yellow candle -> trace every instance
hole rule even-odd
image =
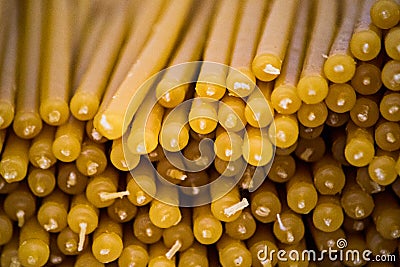
[[[315,10],[315,18],[311,35],[304,61],[300,80],[297,86],[297,92],[300,98],[303,101],[308,104],[315,104],[322,101],[327,96],[328,90],[328,84],[323,72],[323,67],[326,60],[322,55],[328,55],[331,44],[332,43],[336,27],[337,14],[338,10],[338,3],[334,1],[325,0],[327,1],[319,1]]]
[[[57,186],[64,192],[68,194],[73,195],[79,194],[84,192],[86,188],[88,177],[80,173],[77,168],[75,163],[59,163],[58,166],[57,182]]]
[[[274,235],[272,231],[272,225],[268,224],[258,224],[257,227],[256,232],[251,238],[247,240],[247,246],[252,255],[252,262],[253,266],[258,267],[264,267],[275,266],[278,262],[277,257],[272,257],[269,253],[273,250],[277,251],[278,249]],[[268,251],[265,251],[266,246],[268,249]],[[268,254],[261,253],[260,251],[267,253]]]
[[[281,212],[281,204],[275,185],[271,182],[265,181],[258,189],[251,194],[251,209],[252,213],[257,220],[263,223],[267,223],[275,221],[277,214]]]
[[[30,1],[25,3],[25,20],[24,31],[22,39],[21,58],[23,58],[21,64],[18,68],[19,76],[19,82],[16,101],[16,108],[13,126],[14,130],[20,137],[31,138],[37,135],[40,131],[42,127],[42,121],[39,114],[39,79],[41,51],[42,23],[43,3],[41,2]],[[36,30],[28,31],[28,28]]]
[[[209,245],[217,242],[221,236],[223,232],[223,227],[221,221],[216,218],[211,212],[210,205],[206,205],[202,206],[193,208],[193,232],[196,239],[200,243],[205,245]]]
[[[333,84],[329,86],[329,91],[325,101],[326,106],[331,110],[338,113],[342,113],[350,111],[354,106],[356,103],[356,93],[354,89],[351,85],[344,83],[342,84]]]
[[[379,0],[374,3],[371,7],[370,14],[372,22],[378,27],[384,29],[389,29],[397,25],[400,19],[400,7],[398,2],[394,0]]]
[[[269,138],[266,130],[261,129],[248,126],[245,133],[243,140],[244,140],[243,145],[242,151],[243,157],[249,164],[256,166],[262,166],[266,164],[271,161],[274,152],[274,148]]]
[[[45,230],[49,232],[56,233],[61,232],[67,225],[67,216],[69,205],[69,198],[66,194],[59,190],[54,190],[51,194],[44,198],[40,207],[37,213],[37,218],[39,223]]]
[[[7,34],[7,42],[3,45],[4,57],[1,66],[2,71],[0,75],[0,129],[6,129],[11,123],[14,118],[15,106],[16,86],[17,74],[16,69],[18,49],[17,51],[18,34],[17,9],[14,3],[6,3],[3,12],[5,16],[3,17],[4,29],[1,35],[6,36]]]
[[[24,179],[27,173],[28,169],[29,159],[28,154],[30,142],[27,140],[22,139],[18,137],[11,131],[10,131],[6,142],[4,150],[1,156],[0,167],[0,173],[2,176],[8,183],[20,181]]]
[[[56,128],[46,125],[45,124],[39,135],[34,138],[31,143],[29,150],[29,159],[31,164],[36,167],[43,169],[47,169],[54,165],[57,161],[57,159],[54,155],[52,151],[52,145],[55,135]]]
[[[197,94],[201,97],[209,97],[218,100],[224,96],[226,89],[226,80],[228,72],[228,67],[225,65],[229,64],[230,60],[233,43],[234,38],[236,34],[236,18],[242,3],[236,0],[232,1],[228,1],[224,0],[219,3],[213,17],[210,31],[207,38],[207,42],[203,52],[202,60],[205,61],[202,65],[197,81],[196,88]]]
[[[327,78],[334,83],[344,83],[350,80],[354,75],[356,67],[356,63],[350,52],[350,42],[353,32],[354,26],[358,17],[361,1],[354,1],[350,0],[344,2],[342,6],[341,21],[334,40],[330,49],[329,55],[324,65],[324,72]]]
[[[125,131],[128,124],[124,125],[124,121],[130,122],[151,87],[142,88],[142,84],[150,77],[162,68],[165,64],[178,38],[181,29],[192,4],[192,1],[183,1],[175,0],[164,11],[160,17],[146,45],[135,62],[129,70],[129,73],[119,85],[115,92],[110,92],[110,97],[105,99],[103,104],[94,118],[94,124],[100,133],[109,139],[116,139],[122,136]],[[161,51],[162,49],[163,53],[154,53],[154,51]],[[131,102],[133,96],[135,100]]]
[[[134,235],[131,227],[126,227],[129,225],[125,225],[123,232],[124,236],[123,237],[123,244],[124,248],[118,260],[119,266],[129,266],[146,267],[149,260],[148,250],[147,245],[138,240]]]
[[[179,206],[177,206],[179,202],[179,195],[177,189],[173,187],[163,186],[157,190],[157,196],[164,201],[156,200],[158,199],[153,199],[150,205],[149,214],[150,219],[155,226],[162,228],[168,228],[178,224],[181,221],[182,217]]]
[[[292,178],[295,172],[296,168],[296,162],[292,155],[279,155],[275,154],[273,162],[268,173],[268,178],[272,181],[276,183],[282,183],[287,181],[291,178]]]
[[[28,184],[33,194],[39,197],[44,197],[50,194],[54,189],[56,185],[55,170],[55,168],[51,168],[46,170],[31,167],[29,171],[27,179]]]
[[[129,195],[127,197],[134,205],[139,206],[143,206],[147,204],[152,200],[156,193],[156,179],[153,167],[146,159],[142,159],[137,167],[127,174],[127,185],[126,189],[129,191]]]
[[[107,207],[107,213],[110,218],[115,221],[119,223],[122,223],[130,221],[136,216],[138,208],[131,202],[126,198],[119,198],[115,199],[114,203]]]
[[[394,60],[389,60],[391,61],[386,62],[382,70],[381,77],[383,84],[389,89],[395,91],[400,91],[400,79],[399,81],[400,73],[400,64],[398,61]]]
[[[368,0],[362,2],[362,4],[358,19],[354,27],[353,35],[350,42],[350,50],[354,57],[358,59],[363,61],[367,61],[377,57],[381,49],[381,30],[374,25],[371,21],[370,11],[373,4],[374,4],[375,0]]]
[[[258,82],[257,84],[258,86],[249,96],[246,101],[246,106],[244,112],[245,120],[242,122],[248,122],[251,126],[256,127],[262,128],[268,126],[272,122],[274,113],[274,109],[272,108],[271,99],[271,93],[273,85],[270,81],[269,83],[263,82]]]
[[[225,234],[221,238],[217,243],[217,247],[219,258],[220,264],[223,266],[251,267],[252,265],[252,256],[250,252],[242,241],[234,239]]]
[[[268,131],[269,137],[271,141],[276,147],[285,149],[293,146],[297,141],[299,132],[298,123],[297,119],[295,115],[276,115],[274,119],[274,127],[270,127]],[[293,150],[297,147],[294,145]]]
[[[353,107],[350,111],[350,117],[353,122],[358,126],[360,127],[367,128],[372,126],[375,125],[379,118],[379,109],[377,103],[372,99],[371,99],[364,97],[359,97],[356,101],[354,106]]]
[[[100,144],[94,142],[87,137],[82,144],[81,148],[81,152],[75,162],[79,171],[86,176],[89,176],[101,174],[105,170],[107,166],[107,159],[104,144]]]
[[[176,262],[176,257],[174,257],[170,259],[169,259],[164,255],[168,252],[168,248],[163,244],[164,243],[160,241],[156,243],[149,246],[149,260],[148,267],[155,267],[159,266],[168,267],[175,267],[176,265],[175,260]]]
[[[382,85],[380,65],[381,62],[377,63],[369,62],[371,63],[365,62],[361,62],[357,67],[354,75],[351,81],[351,84],[356,92],[365,95],[369,95],[374,94],[380,89]]]
[[[387,93],[381,100],[379,107],[380,113],[382,117],[389,121],[396,122],[400,121],[400,94],[398,93]]]
[[[188,119],[189,106],[187,103],[180,106],[165,114],[163,119],[162,126],[160,131],[159,140],[160,145],[167,151],[176,152],[181,150],[188,144],[189,140],[189,128],[187,123]]]
[[[207,247],[196,242],[195,241],[192,246],[180,254],[178,267],[190,267],[199,266],[208,267],[209,265],[209,261],[207,255]]]
[[[371,179],[380,185],[384,186],[392,184],[396,179],[398,175],[395,169],[396,162],[393,158],[389,156],[384,155],[382,156],[377,156],[369,163],[368,168],[368,172]]]
[[[110,157],[110,160],[114,167],[122,171],[126,171],[134,169],[139,163],[140,159],[140,155],[131,153],[126,147],[127,146],[123,144],[123,138],[119,138],[112,141],[112,145],[109,157]]]
[[[139,209],[137,215],[134,220],[133,225],[133,231],[136,238],[140,241],[146,244],[153,244],[159,241],[162,237],[163,229],[160,228],[156,226],[151,222],[149,214],[149,206],[144,206]]]
[[[335,196],[320,196],[317,203],[312,216],[315,227],[320,230],[326,232],[331,232],[335,231],[340,228],[343,222],[344,218],[344,214],[341,207],[340,198]]]
[[[2,245],[2,246],[8,243],[12,239],[14,230],[13,229],[13,225],[11,220],[4,211],[3,208],[0,208],[0,245]]]
[[[216,138],[214,142],[214,151],[216,154],[216,156],[225,161],[234,161],[238,159],[242,156],[242,149],[243,139],[241,135],[233,132],[229,132],[225,131],[222,127],[217,128]]]
[[[218,103],[210,98],[200,97],[195,97],[192,102],[192,105],[188,117],[190,126],[192,130],[200,134],[208,134],[214,131],[217,126],[218,122]]]
[[[47,37],[44,42],[43,66],[41,73],[40,115],[45,122],[50,125],[62,125],[68,120],[69,114],[69,109],[68,105],[70,96],[70,75],[72,44],[72,29],[71,25],[72,19],[72,3],[65,0],[58,0],[47,3],[46,10],[48,13],[45,32]]]
[[[236,132],[242,130],[245,126],[247,122],[245,116],[245,102],[240,98],[233,96],[226,95],[219,101],[218,114],[218,118],[219,124],[223,126],[227,131],[231,131]]]
[[[314,184],[319,193],[323,195],[334,195],[341,192],[345,184],[346,178],[342,168],[341,164],[337,161],[330,155],[328,154],[318,161],[314,163],[312,167]]]
[[[86,122],[85,128],[86,134],[88,137],[89,138],[95,142],[100,143],[104,143],[108,141],[108,139],[101,135],[94,126],[93,124],[93,120],[90,120]]]
[[[325,102],[318,102],[320,103],[312,104],[303,104],[300,108],[297,113],[297,117],[300,123],[307,127],[317,127],[323,124],[326,120],[328,116],[328,110],[326,105]]]
[[[242,213],[240,217],[234,221],[225,223],[225,233],[231,237],[235,239],[243,240],[247,240],[249,238],[255,233],[256,229],[256,221],[253,216],[249,208],[246,208]]]
[[[101,16],[107,16],[107,22],[102,28],[101,35],[107,37],[98,42],[92,55],[89,63],[71,99],[70,104],[71,113],[79,120],[88,120],[93,118],[97,111],[109,77],[123,42],[126,34],[128,17],[131,11],[127,3],[122,2],[118,5],[112,6],[113,7]]]
[[[229,73],[226,80],[226,85],[229,92],[240,97],[246,97],[253,91],[256,80],[255,76],[252,71],[251,66],[256,50],[257,43],[261,30],[263,18],[267,5],[267,1],[258,1],[247,1],[242,8],[241,18],[238,26],[236,39],[232,49],[230,64],[231,69],[229,69]]]
[[[281,243],[286,244],[297,244],[303,239],[305,230],[304,224],[301,219],[300,215],[294,212],[286,206],[285,209],[282,213],[276,215],[276,219],[273,225],[273,232],[275,236]]]
[[[345,150],[345,156],[348,162],[352,165],[358,167],[366,166],[373,158],[375,153],[374,143],[372,134],[369,130],[362,128],[358,127],[352,123],[348,123],[346,131],[347,131],[347,138]]]

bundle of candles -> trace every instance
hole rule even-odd
[[[149,1],[67,0],[0,1],[0,230],[1,266],[202,266],[246,267],[254,266],[395,266],[394,259],[399,261],[400,236],[400,7],[398,0],[246,0],[153,0]],[[337,240],[347,239],[347,249],[370,250],[373,255],[393,256],[392,261],[378,264],[361,259],[280,261],[275,257],[259,257],[268,250],[296,251],[338,249]],[[182,153],[186,160],[201,168],[189,171],[174,164],[167,155]],[[220,179],[224,182],[208,188],[212,201],[195,205],[201,187]],[[215,142],[209,148],[216,156],[211,160],[205,157],[200,144],[211,139]],[[143,86],[152,76],[169,67],[151,86]],[[193,205],[182,205],[181,195],[188,195]],[[166,190],[161,179],[176,186]],[[191,99],[190,105],[177,107]]]

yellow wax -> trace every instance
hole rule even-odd
[[[257,85],[258,85],[249,96],[246,101],[246,106],[244,110],[245,121],[247,121],[251,126],[256,127],[262,128],[268,126],[272,122],[274,113],[274,109],[272,108],[271,99],[271,93],[273,84],[270,81],[269,83],[263,82],[258,82]]]
[[[52,168],[45,170],[37,168],[30,168],[27,179],[28,184],[33,194],[39,197],[44,197],[50,194],[54,189],[56,185],[55,172],[55,168]]]
[[[287,2],[275,1],[271,5],[267,19],[265,20],[264,29],[259,42],[256,54],[252,63],[252,68],[253,72],[257,78],[263,81],[270,81],[276,78],[280,73],[282,63],[285,57],[286,51],[289,43],[290,35],[293,29],[293,25],[295,21],[295,16],[299,3],[297,0],[285,1]]]
[[[373,158],[375,151],[373,137],[369,130],[362,128],[360,128],[350,122],[347,127],[347,138],[345,150],[345,156],[348,162],[352,165],[358,167],[366,166]]]
[[[127,185],[126,190],[128,190],[129,194],[127,197],[134,205],[139,206],[143,206],[149,203],[153,198],[156,194],[156,179],[153,167],[146,159],[142,159],[137,167],[130,172],[127,176]]]
[[[374,3],[371,7],[370,14],[372,22],[378,27],[384,29],[389,29],[397,25],[400,19],[400,7],[398,2],[393,0],[379,0]]]
[[[381,76],[382,82],[388,89],[395,91],[400,91],[400,82],[399,78],[400,70],[400,65],[399,61],[393,60],[389,60],[391,61],[386,62],[382,70]]]
[[[109,140],[108,139],[101,135],[94,126],[93,124],[93,120],[89,120],[88,122],[87,120],[85,127],[86,135],[92,140],[98,143],[104,143]]]
[[[270,162],[273,156],[274,152],[274,148],[269,138],[266,130],[261,129],[248,126],[245,133],[243,140],[243,149],[242,147],[243,158],[250,164],[256,166],[263,166]]]
[[[218,122],[218,103],[208,98],[200,97],[194,97],[191,108],[188,116],[189,122],[190,127],[196,132],[200,134],[208,134],[212,132],[217,126]]]
[[[52,151],[52,145],[55,135],[56,128],[46,125],[45,124],[39,135],[34,138],[31,143],[29,150],[29,159],[31,164],[36,167],[43,169],[47,169],[54,165],[57,160],[54,155]]]
[[[241,99],[237,97],[233,96],[226,95],[219,101],[218,114],[218,118],[219,124],[223,126],[227,131],[231,131],[236,132],[241,130],[245,127],[246,123],[245,112],[245,102]]]
[[[332,1],[327,0],[323,1],[318,1],[315,13],[315,19],[313,23],[314,26],[312,30],[311,37],[305,57],[301,74],[300,80],[297,86],[297,92],[301,100],[308,104],[315,104],[322,101],[328,95],[328,84],[323,72],[323,67],[326,60],[322,55],[328,55],[331,44],[335,33],[338,8],[338,4],[337,1]]]
[[[284,148],[282,149],[288,148],[294,145],[297,141],[299,132],[298,123],[297,119],[295,115],[276,115],[274,119],[274,127],[270,127],[268,133],[271,142],[279,148]],[[295,145],[293,150],[296,148]]]
[[[139,163],[140,159],[140,155],[131,153],[126,147],[127,146],[123,144],[123,138],[119,138],[112,141],[112,145],[109,157],[110,157],[110,160],[114,167],[122,171],[126,171],[134,169]]]
[[[160,132],[159,138],[159,142],[164,149],[168,151],[175,152],[182,150],[189,142],[189,128],[187,123],[188,121],[189,105],[185,104],[165,114]]]
[[[350,111],[356,103],[356,93],[353,87],[348,84],[345,83],[341,84],[331,84],[329,87],[329,91],[325,101],[326,106],[331,110],[338,113],[342,113]]]
[[[88,177],[80,173],[77,168],[75,163],[59,163],[58,166],[57,182],[57,186],[63,191],[68,194],[74,195],[79,194],[84,192],[86,188]]]
[[[297,117],[300,123],[307,127],[317,127],[323,124],[326,120],[328,116],[328,110],[326,105],[323,101],[315,104],[303,104],[300,108],[297,113]]]
[[[243,139],[241,135],[236,133],[224,131],[222,127],[217,129],[216,138],[214,142],[214,149],[216,156],[225,161],[234,161],[238,159],[242,156],[242,149]]]
[[[93,141],[88,138],[86,138],[82,144],[81,148],[81,152],[77,159],[76,159],[75,163],[78,169],[83,175],[87,176],[91,176],[101,174],[106,168],[108,164],[104,144],[99,144]]]
[[[174,225],[176,225],[181,221],[182,217],[179,206],[177,206],[179,202],[179,195],[177,189],[173,187],[169,187],[163,186],[157,189],[157,197],[162,200],[153,199],[150,205],[149,214],[150,219],[153,224],[160,228],[168,228]]]

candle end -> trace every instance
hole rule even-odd
[[[51,160],[47,157],[45,155],[41,155],[41,157],[36,160],[37,165],[42,169],[48,169],[51,165]]]
[[[87,173],[90,177],[91,176],[97,173],[99,165],[98,163],[91,161],[90,160],[87,164]]]
[[[48,121],[51,123],[58,123],[60,121],[61,117],[61,113],[58,111],[56,110],[51,111],[48,115]]]
[[[242,201],[224,209],[224,214],[228,217],[229,217],[233,215],[237,212],[242,210],[248,206],[249,204],[248,200],[245,198],[243,198]]]
[[[178,240],[176,240],[174,244],[171,248],[165,255],[168,260],[171,260],[180,249],[182,247],[182,243]]]

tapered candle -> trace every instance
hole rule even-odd
[[[361,167],[366,165],[372,160],[375,153],[373,137],[369,130],[362,128],[357,127],[354,123],[349,123],[346,128],[347,134],[347,138],[345,150],[345,156],[348,162],[352,165],[357,167]]]
[[[242,240],[246,240],[252,236],[255,233],[256,229],[256,221],[253,216],[251,210],[247,207],[242,213],[239,218],[234,221],[225,223],[225,233],[231,237],[232,238]]]
[[[271,257],[271,254],[268,254],[273,250],[278,250],[278,249],[274,235],[272,231],[272,225],[266,224],[258,224],[256,229],[256,233],[249,239],[247,241],[247,246],[252,255],[252,262],[253,266],[258,267],[275,266],[278,262],[277,257]],[[268,249],[268,251],[265,251],[266,246]],[[259,252],[261,251],[266,253],[266,254]],[[260,261],[260,257],[262,258]]]
[[[382,237],[373,225],[370,225],[367,230],[366,233],[365,240],[368,247],[371,251],[372,251],[373,255],[386,255],[390,254],[395,253],[395,252],[397,248],[397,244],[396,239],[386,239]]]
[[[176,42],[181,29],[192,4],[192,1],[186,1],[183,3],[180,1],[173,1],[164,11],[160,17],[155,28],[140,55],[137,59],[136,64],[132,64],[128,74],[118,86],[118,89],[110,93],[109,97],[105,98],[104,103],[94,118],[94,124],[101,134],[110,139],[117,139],[126,131],[127,123],[124,127],[124,121],[130,121],[133,117],[150,88],[142,89],[141,85],[153,74],[160,70],[166,62]],[[162,50],[162,54],[155,54],[154,51],[159,51]],[[130,102],[133,96],[135,97],[135,102]]]
[[[374,3],[371,7],[370,14],[372,22],[378,27],[384,29],[389,29],[397,25],[400,19],[400,7],[398,2],[393,0],[379,0]]]
[[[22,39],[23,48],[21,48],[21,53],[20,57],[24,59],[18,69],[19,75],[18,79],[19,83],[19,90],[17,91],[15,117],[14,116],[13,127],[14,131],[20,136],[26,138],[31,138],[37,135],[40,131],[42,127],[42,121],[39,114],[39,78],[40,67],[41,47],[43,11],[43,2],[27,2],[25,7],[24,22],[24,31]],[[29,32],[28,28],[35,29]]]
[[[80,173],[76,167],[75,163],[58,163],[57,185],[62,191],[68,194],[72,195],[76,195],[84,192],[86,188],[88,177]]]
[[[225,161],[234,161],[238,159],[242,156],[242,148],[243,140],[241,135],[236,133],[232,132],[225,131],[221,126],[217,128],[216,138],[214,142],[214,149],[216,156]]]
[[[195,88],[197,93],[201,97],[209,97],[217,100],[222,98],[226,90],[226,80],[228,72],[227,64],[229,64],[234,40],[236,33],[236,24],[234,19],[237,15],[241,6],[241,1],[221,1],[218,5],[214,16],[212,22],[206,45],[203,52],[203,61],[208,62],[202,64]]]
[[[357,67],[354,75],[351,81],[351,84],[356,92],[365,95],[370,95],[375,93],[382,87],[381,72],[380,67],[375,64],[367,62],[361,62]]]
[[[304,235],[305,227],[304,229],[304,224],[301,219],[300,215],[294,212],[286,206],[284,206],[284,210],[282,213],[278,214],[276,219],[273,225],[273,232],[276,238],[281,242],[285,244],[295,244],[301,241]]]
[[[351,85],[345,83],[343,84],[333,84],[329,86],[329,91],[327,96],[325,100],[325,103],[329,109],[333,111],[338,113],[342,113],[350,111],[354,106],[356,103],[356,93],[354,89]]]
[[[400,27],[392,27],[386,34],[384,39],[384,43],[386,54],[391,58],[395,60],[400,60],[400,50],[399,52],[400,46],[399,37],[400,31]]]
[[[8,243],[3,246],[1,253],[0,262],[1,266],[21,266],[21,263],[18,257],[19,241],[19,232],[15,231],[11,239]]]
[[[387,93],[381,100],[379,107],[380,112],[382,117],[383,117],[387,120],[395,122],[400,121],[400,94],[396,93]]]
[[[62,125],[68,120],[69,114],[70,82],[70,77],[71,71],[70,69],[72,37],[72,29],[71,25],[72,19],[72,4],[68,1],[58,0],[47,3],[45,7],[48,13],[45,31],[47,37],[44,43],[43,65],[41,73],[40,116],[48,125]]]
[[[114,202],[114,203],[107,207],[107,213],[110,218],[119,223],[122,223],[130,221],[136,216],[137,212],[137,207],[126,198],[117,198]]]
[[[242,122],[246,122],[252,126],[262,128],[267,126],[272,123],[274,113],[274,109],[272,108],[271,99],[271,93],[273,89],[273,83],[269,82],[258,82],[256,88],[249,96],[246,101],[246,106],[244,112],[245,120]]]
[[[266,180],[258,189],[251,194],[251,199],[250,203],[253,216],[259,221],[263,223],[267,223],[272,222],[276,220],[276,215],[281,212],[281,202],[278,196],[278,194],[274,184]]]
[[[45,124],[38,136],[33,139],[29,148],[29,159],[31,164],[36,167],[43,169],[47,169],[54,165],[57,160],[54,155],[52,151],[52,145],[55,135],[56,128],[46,125]]]
[[[149,260],[148,267],[158,267],[156,266],[172,267],[176,266],[176,257],[174,257],[170,259],[169,259],[164,255],[168,252],[168,248],[163,244],[164,243],[160,241],[156,243],[149,246]]]
[[[372,217],[376,227],[376,229],[384,238],[389,239],[398,239],[400,235],[400,225],[399,221],[400,213],[400,207],[395,195],[390,192],[385,192],[374,195],[375,208],[372,214]]]
[[[298,123],[297,119],[295,115],[276,115],[274,119],[274,127],[270,127],[268,131],[269,137],[276,147],[285,149],[291,147],[295,149],[296,146],[293,146],[296,142],[298,138],[299,129],[298,127]]]
[[[378,193],[384,190],[386,188],[385,187],[377,183],[376,181],[372,180],[370,176],[368,171],[368,167],[362,167],[357,169],[357,173],[356,180],[357,184],[362,188],[362,190],[370,194],[373,194]]]
[[[62,231],[67,225],[67,216],[69,205],[69,198],[66,194],[59,190],[56,190],[51,194],[44,198],[39,209],[37,213],[37,218],[39,223],[46,231],[54,233]]]
[[[236,132],[242,130],[245,126],[247,122],[245,116],[245,108],[246,104],[242,99],[234,96],[226,95],[219,101],[218,114],[218,118],[219,124],[223,126],[227,131],[231,131]]]
[[[153,244],[160,240],[162,237],[163,229],[158,227],[152,223],[150,219],[148,206],[144,206],[144,207],[139,208],[138,213],[134,220],[133,224],[132,224],[135,237],[142,242],[146,244]]]
[[[320,136],[313,139],[309,139],[301,138],[298,140],[298,144],[295,151],[295,155],[299,158],[306,162],[316,162],[320,160],[323,156],[325,153],[326,149],[326,145],[324,139]]]
[[[61,252],[65,255],[77,255],[81,253],[78,249],[79,243],[79,234],[78,234],[73,231],[67,225],[62,231],[57,234],[57,245]],[[90,240],[86,239],[83,245],[83,250],[87,249],[85,248],[89,245],[89,241]]]
[[[216,243],[221,236],[223,232],[223,227],[221,221],[216,218],[212,213],[209,204],[193,208],[193,233],[197,241],[202,244],[207,245]]]
[[[0,207],[0,245],[2,245],[2,246],[8,243],[12,238],[14,230],[13,229],[13,225],[11,220],[4,211],[2,207]]]
[[[177,189],[173,187],[163,186],[157,190],[157,196],[164,200],[163,202],[157,199],[153,199],[150,205],[149,214],[150,219],[155,226],[162,228],[168,228],[178,224],[182,218],[181,212],[179,207],[177,206],[179,202],[179,195]]]
[[[224,234],[218,242],[217,246],[219,257],[220,264],[224,267],[233,266],[248,267],[252,266],[252,256],[250,252],[242,241],[234,239],[225,234]]]
[[[128,200],[132,202],[135,206],[143,206],[147,204],[152,200],[156,193],[156,187],[154,169],[147,161],[143,159],[140,163],[137,168],[133,169],[131,173],[127,174],[127,185],[126,189],[129,191],[129,195],[127,196]]]
[[[276,183],[283,183],[287,181],[292,178],[295,172],[296,168],[296,164],[295,160],[292,155],[275,155],[273,162],[268,173],[268,178],[272,181]]]
[[[390,184],[394,182],[398,176],[396,171],[395,169],[396,161],[391,157],[387,156],[383,155],[385,156],[377,156],[369,163],[368,168],[368,172],[372,180],[379,184],[380,185],[385,186]]]
[[[295,20],[295,14],[296,14],[299,2],[295,0],[293,1],[289,1],[284,4],[280,1],[274,2],[270,8],[268,17],[265,21],[264,28],[258,46],[256,54],[253,60],[252,67],[253,72],[257,78],[263,81],[270,81],[276,78],[280,73],[281,67],[285,56],[289,41],[290,35],[292,31]]]
[[[54,189],[56,185],[55,170],[56,172],[55,168],[52,168],[45,170],[31,167],[28,174],[27,180],[29,187],[33,194],[39,197],[44,197],[50,194]]]
[[[326,120],[328,116],[328,110],[326,105],[323,101],[315,104],[303,104],[300,108],[297,113],[297,117],[300,123],[307,127],[317,127],[323,124]]]
[[[200,134],[208,134],[214,131],[217,126],[218,120],[218,103],[208,98],[200,97],[195,97],[192,102],[192,106],[188,115],[189,124],[192,130]]]
[[[105,264],[102,263],[97,260],[94,256],[91,250],[92,249],[87,248],[79,254],[76,258],[76,260],[74,264],[74,267],[83,267],[87,266],[100,267],[105,267]]]
[[[354,26],[358,17],[361,4],[361,1],[344,1],[342,7],[342,15],[340,23],[334,39],[327,59],[324,65],[324,73],[329,80],[335,83],[344,83],[350,80],[355,73],[356,63],[350,52],[350,42],[353,32]]]
[[[30,141],[22,139],[18,137],[12,132],[10,132],[7,139],[4,150],[1,155],[0,168],[0,173],[5,180],[9,183],[13,182],[17,182],[23,180],[27,174],[29,161],[28,153],[30,144]]]
[[[312,167],[313,176],[314,184],[319,193],[323,195],[334,195],[341,192],[345,184],[346,178],[342,168],[341,164],[330,155],[325,155],[322,159],[314,163]]]
[[[320,196],[317,203],[312,216],[315,227],[320,230],[326,232],[331,232],[335,231],[340,228],[343,222],[344,218],[344,214],[341,207],[340,198],[335,196]]]
[[[19,30],[18,29],[17,7],[12,3],[5,4],[3,13],[7,13],[3,18],[3,24],[5,29],[2,32],[3,37],[7,36],[7,40],[3,46],[4,56],[1,66],[2,72],[0,75],[0,129],[6,129],[11,123],[14,118],[15,108],[16,89],[17,73],[17,69],[18,51],[17,46]]]
[[[379,109],[377,103],[370,99],[362,97],[361,97],[356,100],[355,104],[351,110],[350,111],[350,116],[352,120],[356,125],[360,127],[367,128],[372,126],[376,123],[379,118]]]
[[[208,267],[209,265],[209,260],[207,256],[207,247],[196,242],[194,242],[192,246],[180,254],[179,260],[178,267],[196,267],[194,266]]]
[[[97,111],[109,77],[125,37],[127,29],[127,17],[131,11],[127,3],[122,2],[110,9],[102,16],[107,16],[107,22],[104,26],[100,34],[107,37],[98,43],[91,57],[90,62],[81,78],[80,82],[73,95],[69,104],[70,106],[71,112],[78,120],[88,120],[93,118]]]
[[[78,170],[83,174],[87,176],[99,175],[106,169],[107,165],[107,159],[104,144],[99,144],[94,142],[88,138],[84,140],[81,146],[81,151],[78,157],[75,162]]]
[[[243,158],[250,164],[256,166],[263,166],[272,160],[272,156],[274,152],[274,147],[268,136],[268,132],[266,130],[248,126],[244,135],[243,141],[242,152]]]
[[[323,71],[323,67],[326,60],[322,55],[328,55],[331,44],[334,36],[337,16],[335,15],[338,11],[338,6],[336,1],[322,1],[317,4],[315,12],[315,18],[311,35],[304,61],[300,79],[297,86],[297,92],[301,100],[308,104],[315,104],[322,101],[327,96],[328,90],[328,84]]]
[[[122,171],[126,171],[134,169],[139,163],[140,159],[140,155],[131,153],[126,147],[123,142],[124,138],[119,138],[112,141],[112,145],[109,157],[110,157],[110,160],[114,167]]]
[[[255,76],[252,71],[252,63],[257,46],[257,42],[260,36],[263,19],[267,5],[267,1],[249,1],[243,5],[240,24],[238,26],[236,39],[232,48],[230,63],[230,67],[233,67],[229,71],[226,81],[226,85],[229,92],[242,97],[246,97],[253,91],[256,80]]]

